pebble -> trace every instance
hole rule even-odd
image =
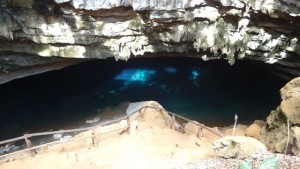
[[[213,158],[207,158],[201,159],[198,161],[194,163],[190,163],[186,165],[185,169],[221,169],[219,168],[226,169],[230,169],[239,168],[239,165],[243,162],[252,161],[252,168],[259,168],[260,164],[266,159],[275,155],[279,158],[278,165],[277,169],[300,169],[300,158],[299,156],[295,156],[280,154],[275,154],[265,150],[262,150],[255,153],[250,157],[243,159],[229,159],[217,158],[211,159]]]

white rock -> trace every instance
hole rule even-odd
[[[90,124],[98,122],[100,119],[101,118],[97,117],[95,118],[90,120],[86,120],[86,123]]]
[[[58,140],[62,138],[62,134],[54,134],[53,137],[55,140]]]
[[[195,18],[206,18],[210,20],[210,21],[214,21],[221,16],[219,12],[218,13],[218,9],[211,7],[202,7],[199,9],[195,9],[193,13]]]

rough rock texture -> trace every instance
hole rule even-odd
[[[266,147],[262,143],[255,139],[251,137],[235,136],[228,136],[214,142],[212,148],[216,151],[217,155],[218,156],[224,158],[239,158],[237,159],[248,157],[257,152],[260,150],[266,150]]]
[[[252,124],[246,129],[245,134],[246,136],[256,138],[254,139],[259,139],[260,137],[260,135],[261,127],[257,124],[254,123]]]
[[[294,79],[285,85],[281,90],[281,97],[282,101],[280,105],[277,109],[272,111],[270,115],[267,118],[267,127],[262,128],[260,140],[267,145],[270,150],[282,153],[286,152],[286,145],[288,138],[288,131],[287,120],[290,124],[290,133],[289,144],[287,152],[296,155],[300,155],[300,144],[299,140],[300,130],[299,132],[300,118],[300,77]]]
[[[132,56],[151,55],[180,55],[196,57],[205,60],[226,58],[231,65],[237,59],[250,59],[259,60],[269,63],[278,63],[278,69],[288,70],[289,74],[299,75],[300,60],[299,56],[300,52],[299,32],[300,26],[300,2],[296,0],[249,0],[244,2],[236,0],[127,0],[107,1],[103,0],[16,0],[0,0],[0,51],[4,52],[23,53],[47,57],[54,56],[69,58],[101,58],[114,57],[118,59],[127,60]]]
[[[237,124],[235,131],[234,137],[235,136],[245,136],[245,132],[248,126],[240,124]],[[226,129],[225,127],[225,135],[232,136],[234,128],[233,127],[230,127]]]
[[[42,57],[35,55],[22,53],[10,53],[0,52],[0,84],[8,82],[15,79],[20,78],[27,76],[41,73],[46,72],[52,70],[60,69],[65,67],[83,62],[83,60],[76,60],[67,58],[53,57]]]
[[[267,124],[265,121],[261,120],[255,120],[253,124],[252,124],[246,129],[245,134],[246,136],[255,138],[259,140],[261,135],[262,128],[265,128]]]
[[[281,95],[282,101],[280,106],[282,111],[287,118],[294,124],[296,124],[300,125],[300,78],[297,78],[291,81],[281,89]]]

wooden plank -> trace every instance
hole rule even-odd
[[[6,140],[0,142],[0,146],[2,144],[12,143],[11,142],[22,140],[24,139],[24,136],[19,136],[21,137],[18,137]]]
[[[175,122],[176,124],[175,116],[176,115],[172,114],[172,124],[171,129],[173,129],[174,131],[175,127]]]
[[[200,138],[203,136],[202,129],[203,129],[200,125],[198,129],[197,137]]]
[[[92,143],[94,147],[96,147],[95,138],[95,133],[96,135],[95,130],[95,128],[93,128],[92,133]]]
[[[33,147],[33,146],[31,142],[28,138],[26,134],[24,136],[25,141],[27,145],[28,149],[32,147]],[[34,150],[31,150],[32,157],[33,155],[34,157],[37,153],[36,150],[32,149]]]
[[[127,118],[127,125],[129,126],[128,129],[128,133],[131,134],[131,126],[132,128],[131,123],[131,117],[129,115]]]

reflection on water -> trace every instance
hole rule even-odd
[[[123,80],[127,82],[127,83],[132,82],[146,82],[150,77],[156,73],[156,71],[152,70],[135,69],[124,69],[126,70],[122,70],[121,73],[117,75],[114,79],[115,80]]]
[[[210,125],[231,125],[234,121],[234,113],[239,114],[239,123],[249,123],[256,119],[265,119],[271,110],[276,108],[280,101],[279,90],[285,82],[267,73],[259,65],[248,62],[238,62],[233,66],[229,66],[226,61],[213,61],[203,62],[199,59],[185,58],[144,58],[142,59],[132,59],[126,62],[120,61],[116,62],[112,59],[92,61],[69,67],[62,70],[54,71],[17,80],[0,86],[0,126],[1,138],[21,135],[25,131],[32,132],[52,129],[73,128],[83,125],[88,117],[93,117],[99,113],[103,115],[115,113],[113,107],[124,101],[134,102],[148,100],[155,100],[162,104],[166,109]]]

